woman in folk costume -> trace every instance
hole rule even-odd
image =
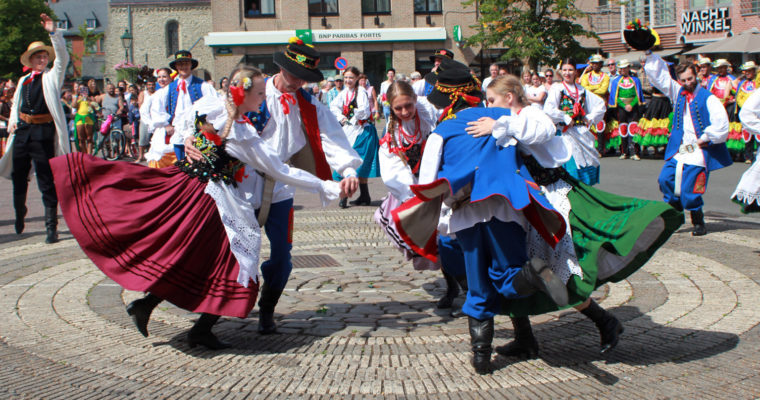
[[[195,127],[195,134],[185,139],[188,158],[173,167],[154,169],[131,163],[110,163],[82,153],[56,158],[52,161],[64,215],[72,233],[84,251],[103,272],[126,289],[148,292],[147,296],[128,305],[127,310],[141,334],[148,336],[147,326],[152,310],[164,299],[182,308],[202,314],[188,334],[188,344],[192,347],[199,344],[211,349],[220,349],[228,346],[213,335],[211,328],[221,315],[245,318],[254,306],[258,290],[258,259],[261,237],[255,211],[261,201],[262,181],[259,171],[279,180],[320,194],[324,206],[341,192],[338,183],[320,180],[307,172],[283,164],[272,150],[264,143],[248,120],[238,118],[246,112],[258,108],[264,98],[265,83],[260,70],[241,66],[233,72],[227,102],[222,102],[216,94],[205,96],[193,105],[193,115],[201,115],[194,124],[188,118],[174,123],[185,128],[189,124]]]
[[[653,147],[655,154],[661,153],[667,143],[670,132],[670,127],[672,116],[673,107],[669,98],[656,88],[652,86],[652,96],[647,105],[643,115],[638,124],[640,135],[640,143],[641,148]]]
[[[370,101],[366,90],[360,87],[358,83],[360,72],[356,67],[349,67],[344,73],[344,88],[330,105],[330,109],[341,124],[348,139],[363,161],[361,165],[356,170],[359,181],[360,195],[356,200],[351,201],[351,205],[370,205],[371,201],[368,186],[368,178],[379,177],[379,168],[378,151],[379,143],[376,130],[371,121]],[[347,208],[347,198],[342,198],[339,204],[343,208]],[[334,174],[334,178],[340,180],[338,174]]]
[[[483,374],[490,373],[494,321],[493,317],[500,312],[502,299],[526,298],[537,291],[544,291],[553,302],[563,306],[567,304],[567,292],[561,280],[539,260],[529,262],[525,245],[527,227],[533,224],[550,245],[555,245],[565,233],[565,224],[560,213],[552,207],[524,168],[514,146],[499,148],[492,137],[473,138],[464,131],[468,123],[483,117],[497,118],[509,114],[509,110],[481,107],[483,96],[479,83],[464,65],[442,71],[432,92],[427,98],[430,103],[443,110],[440,122],[428,138],[421,162],[419,184],[410,186],[415,196],[391,212],[400,235],[414,251],[432,260],[445,255],[438,252],[437,241],[439,234],[455,235],[463,254],[468,290],[462,310],[468,317],[473,356],[472,364],[476,372]],[[452,209],[448,221],[441,219],[442,205]]]
[[[752,165],[742,176],[731,198],[735,202],[740,205],[741,213],[760,212],[760,160],[756,159]],[[740,118],[745,129],[752,135],[756,137],[760,136],[760,90],[755,90],[743,104],[740,114]]]
[[[744,158],[746,164],[751,164],[754,158],[754,153],[756,141],[755,136],[751,134],[744,128],[740,116],[740,111],[742,107],[751,94],[756,91],[759,83],[757,73],[757,66],[753,61],[749,61],[741,65],[742,76],[733,82],[733,89],[735,93],[735,102],[726,108],[729,118],[729,133],[726,145],[735,159]]]
[[[640,160],[640,146],[641,138],[638,123],[644,103],[641,81],[630,73],[630,62],[625,59],[620,59],[617,64],[619,73],[611,82],[607,105],[608,109],[614,110],[611,136],[610,144],[618,143],[621,154],[620,159],[630,158],[636,161]]]
[[[421,159],[426,139],[435,127],[437,111],[423,98],[418,98],[410,84],[402,81],[396,81],[387,88],[386,95],[390,110],[385,136],[380,140],[379,156],[381,177],[389,191],[388,195],[375,213],[374,219],[384,230],[393,243],[405,256],[407,260],[412,260],[415,270],[436,270],[443,266],[442,270],[447,286],[446,294],[438,301],[437,308],[444,309],[452,307],[454,298],[458,297],[460,284],[466,291],[466,279],[462,263],[451,263],[441,257],[438,261],[434,262],[416,253],[402,239],[392,218],[391,211],[407,200],[415,196],[409,186],[417,183]],[[453,239],[444,236],[439,239],[439,247],[456,247]],[[452,310],[452,316],[457,317],[461,316],[461,310]]]
[[[30,68],[31,72],[20,79],[14,96],[8,123],[9,138],[6,147],[6,152],[0,160],[0,176],[12,179],[13,189],[13,204],[15,211],[15,232],[21,235],[25,226],[25,217],[27,213],[26,201],[31,168],[33,164],[44,207],[46,234],[45,243],[54,243],[58,241],[57,226],[57,210],[58,202],[49,160],[57,155],[69,153],[68,128],[60,99],[62,87],[69,58],[62,32],[56,31],[55,22],[47,14],[41,14],[41,25],[49,33],[52,47],[38,41],[31,43],[20,58],[23,65]],[[47,67],[52,60],[53,64],[52,70]]]
[[[564,166],[570,175],[589,185],[593,185],[599,182],[599,155],[595,147],[595,137],[589,130],[588,126],[594,124],[603,118],[606,110],[603,99],[592,93],[576,82],[576,63],[570,59],[565,59],[561,64],[560,73],[562,77],[562,81],[553,85],[548,94],[544,107],[544,111],[559,127],[563,139],[570,145],[572,157]]]
[[[601,337],[601,353],[606,353],[617,345],[624,326],[614,316],[589,297],[594,290],[607,282],[617,282],[626,278],[642,266],[682,223],[682,214],[665,203],[623,197],[600,191],[569,176],[562,166],[571,156],[571,150],[565,141],[554,135],[554,125],[543,111],[528,107],[517,78],[511,77],[498,77],[488,86],[486,97],[489,107],[501,107],[510,109],[511,113],[496,120],[484,118],[470,124],[466,131],[476,137],[492,134],[498,146],[517,145],[527,169],[555,209],[562,213],[567,228],[566,233],[555,247],[549,246],[536,229],[529,227],[527,237],[527,255],[532,258],[537,257],[545,262],[567,287],[569,304],[595,322]],[[515,337],[513,342],[495,349],[498,354],[534,358],[538,355],[538,343],[533,335],[528,315],[556,311],[560,307],[540,292],[528,298],[504,301],[502,311],[511,316]]]

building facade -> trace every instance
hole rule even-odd
[[[605,0],[583,0],[584,4],[583,9],[595,9],[591,14],[591,28],[601,37],[601,52],[617,56],[631,51],[623,41],[621,32],[627,22],[637,17],[654,28],[660,36],[662,53],[675,55],[748,30],[760,26],[760,1],[756,0],[632,0],[623,5]],[[728,58],[737,63],[744,59],[755,59],[755,55],[742,55],[738,53],[727,53],[710,56],[714,58],[720,57]]]
[[[106,34],[105,46],[106,54],[106,78],[115,79],[116,73],[112,66],[124,61],[126,52],[131,62],[137,65],[147,65],[152,68],[168,67],[168,63],[172,60],[175,52],[182,49],[191,51],[195,59],[199,59],[199,66],[195,74],[204,79],[215,79],[214,70],[214,62],[211,49],[203,43],[203,38],[212,30],[211,0],[109,0],[109,24]],[[125,50],[120,39],[127,30],[133,38],[131,47]],[[229,3],[225,0],[213,3]]]
[[[292,1],[278,0],[232,0],[211,2],[213,28],[204,41],[213,51],[214,70],[226,74],[240,62],[259,67],[267,73],[278,72],[272,61],[272,54],[283,49],[289,38],[298,34],[310,38],[322,55],[319,67],[328,78],[339,73],[334,62],[340,57],[345,58],[349,66],[355,66],[369,76],[371,84],[378,85],[383,80],[387,69],[393,67],[399,72],[407,75],[416,70],[424,74],[433,67],[428,57],[437,49],[448,48],[454,52],[456,60],[469,64],[476,62],[478,49],[462,47],[455,38],[455,25],[459,33],[456,39],[473,34],[470,27],[477,22],[477,13],[474,6],[463,7],[461,0],[353,0],[309,0],[295,8]]]
[[[57,28],[62,31],[71,57],[71,61],[67,70],[67,76],[77,79],[87,79],[91,78],[102,79],[105,71],[105,45],[104,34],[108,25],[108,0],[52,0],[49,4],[55,15]],[[86,47],[82,29],[85,35],[93,39],[100,37],[96,40],[89,40]]]

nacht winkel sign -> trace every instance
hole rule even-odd
[[[686,11],[682,12],[680,29],[683,35],[713,33],[727,31],[731,29],[731,20],[728,6],[719,8],[707,9],[702,10]]]

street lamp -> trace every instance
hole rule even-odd
[[[124,34],[120,37],[122,44],[122,45],[125,50],[125,61],[129,61],[129,50],[132,46],[133,38],[128,29],[125,29],[125,30]]]

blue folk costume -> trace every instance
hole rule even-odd
[[[168,89],[166,103],[166,110],[170,117],[168,123],[172,125],[175,115],[179,93],[178,86],[179,80],[174,80],[168,85]],[[189,95],[192,103],[194,103],[203,96],[201,87],[204,81],[194,76],[191,76],[190,84],[187,88],[187,92]],[[175,154],[178,160],[181,160],[185,158],[184,144],[175,144],[174,147]]]
[[[675,106],[673,128],[665,152],[665,163],[658,180],[665,201],[677,208],[693,211],[701,211],[703,204],[702,196],[705,192],[710,172],[731,165],[732,161],[725,143],[710,144],[705,148],[700,148],[695,145],[682,146],[684,131],[684,115],[686,104],[686,98],[683,93],[679,93]],[[710,125],[710,116],[706,101],[712,94],[707,90],[697,86],[693,99],[689,106],[689,110],[697,138],[701,137],[705,128]],[[706,167],[684,164],[677,161],[674,157],[680,152],[691,152],[702,151]]]

